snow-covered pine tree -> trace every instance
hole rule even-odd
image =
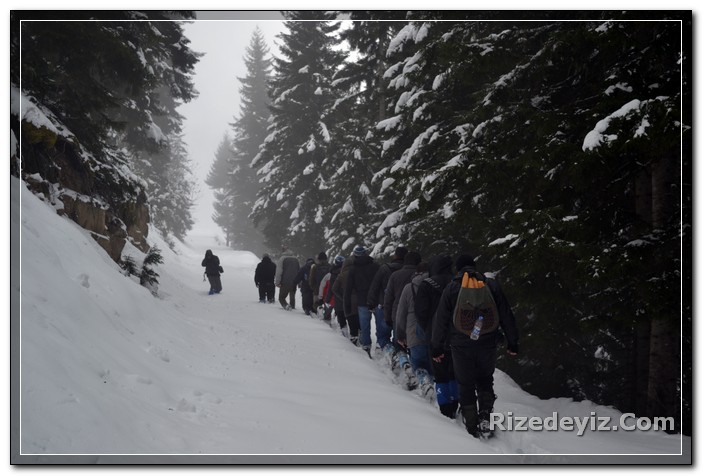
[[[167,136],[165,145],[160,152],[150,155],[149,160],[135,161],[135,170],[140,176],[145,177],[148,186],[147,191],[149,199],[150,217],[154,225],[163,232],[166,240],[172,246],[172,238],[183,240],[188,231],[193,227],[194,222],[191,210],[197,190],[197,186],[193,177],[187,149],[181,134],[172,133]],[[142,171],[141,166],[147,169]]]
[[[225,235],[226,246],[232,246],[234,231],[238,224],[234,219],[233,204],[236,198],[236,191],[232,190],[231,181],[232,171],[234,167],[233,162],[234,153],[231,139],[227,133],[225,133],[216,151],[214,159],[207,176],[204,182],[213,190],[215,201],[213,204],[214,212],[212,216],[213,221],[222,229]]]
[[[135,40],[128,43],[138,45],[137,55],[144,60],[150,75],[150,89],[142,99],[141,104],[124,119],[129,125],[123,133],[116,135],[115,142],[126,146],[133,158],[133,170],[148,183],[147,190],[151,219],[161,230],[167,240],[182,239],[193,224],[191,210],[194,200],[195,184],[190,170],[186,147],[181,136],[183,118],[177,110],[178,106],[196,95],[191,79],[183,71],[191,71],[200,54],[193,53],[186,54],[189,41],[183,35],[182,26],[176,22],[136,22],[128,24],[135,30]],[[142,119],[134,119],[129,116],[140,117]]]
[[[387,81],[383,76],[387,68],[386,50],[395,30],[403,25],[398,22],[382,21],[388,14],[381,12],[367,12],[356,11],[349,12],[352,22],[349,27],[340,32],[340,36],[350,50],[344,63],[335,75],[333,81],[336,98],[331,111],[335,118],[332,130],[337,150],[332,167],[336,171],[330,178],[328,216],[325,233],[328,248],[348,255],[356,244],[367,242],[368,237],[373,235],[385,217],[380,217],[378,194],[380,185],[371,183],[375,172],[381,167],[382,144],[376,133],[376,124],[385,118],[387,111],[386,89]]]
[[[250,216],[259,188],[259,182],[254,169],[251,164],[267,134],[268,119],[270,114],[268,93],[271,77],[271,57],[262,32],[257,26],[254,31],[244,57],[244,63],[247,69],[246,76],[239,78],[241,85],[239,89],[240,110],[235,122],[231,125],[233,129],[233,153],[229,187],[237,199],[232,202],[231,211],[236,227],[232,229],[232,237],[233,245],[259,253],[264,251],[262,233],[253,226]]]
[[[621,410],[633,411],[638,394],[658,395],[669,413],[676,398],[679,354],[676,345],[679,288],[673,282],[680,269],[676,201],[679,179],[675,173],[656,174],[679,169],[661,164],[678,156],[682,130],[680,122],[680,22],[628,22],[626,13],[619,21],[533,22],[503,22],[411,23],[393,40],[403,58],[389,70],[392,86],[400,86],[395,99],[399,117],[385,123],[396,148],[387,148],[394,162],[378,175],[396,188],[399,229],[416,248],[431,251],[435,239],[450,243],[456,252],[465,249],[478,255],[482,269],[498,272],[523,324],[524,343],[530,350],[530,359],[503,363],[527,390],[539,395],[567,395],[617,405]],[[648,226],[635,212],[637,182],[652,189],[650,220],[653,224],[655,203],[661,206],[659,227]],[[664,344],[636,349],[634,325],[641,320],[657,320],[664,332],[651,340]],[[636,377],[635,357],[646,352],[645,364],[656,361],[658,379]],[[547,379],[540,371],[546,366],[553,370]],[[664,192],[654,199],[654,188]],[[417,49],[405,54],[406,45]]]
[[[444,242],[448,235],[439,232],[451,216],[452,200],[462,200],[453,192],[432,195],[431,187],[438,168],[458,159],[442,148],[452,134],[453,110],[458,104],[446,104],[439,99],[436,88],[455,62],[457,57],[437,54],[434,44],[449,41],[442,36],[451,28],[449,23],[420,20],[405,23],[389,43],[386,56],[391,65],[383,72],[388,85],[386,95],[389,103],[387,117],[377,123],[375,129],[382,142],[383,167],[375,171],[374,182],[380,186],[379,198],[383,204],[382,219],[374,236],[377,247],[402,242],[426,253],[445,251],[432,244],[436,241]]]
[[[336,172],[330,165],[334,162],[330,159],[337,151],[332,141],[328,123],[330,110],[334,100],[332,77],[342,61],[342,54],[334,48],[339,40],[333,35],[339,27],[339,22],[332,22],[333,15],[319,12],[288,12],[285,25],[288,31],[279,35],[282,58],[276,58],[274,63],[275,73],[272,81],[271,106],[271,119],[263,145],[253,164],[258,170],[261,186],[252,214],[255,223],[261,227],[269,246],[278,247],[283,241],[299,252],[314,255],[325,247],[324,225],[329,211],[325,199],[328,194],[328,177]]]
[[[181,118],[175,111],[176,104],[195,97],[191,76],[198,55],[189,49],[179,21],[150,22],[145,20],[181,20],[194,17],[190,12],[74,11],[70,12],[20,12],[13,19],[25,19],[19,28],[13,20],[13,45],[22,45],[22,93],[41,109],[47,111],[69,142],[61,142],[61,153],[51,153],[57,138],[50,135],[38,144],[34,139],[47,133],[28,127],[23,144],[23,172],[38,173],[50,182],[69,180],[61,185],[94,199],[105,202],[118,220],[110,220],[110,226],[125,228],[138,247],[148,246],[142,238],[148,214],[141,211],[147,199],[145,177],[135,176],[132,166],[136,159],[147,159],[145,165],[149,166],[151,157],[165,147],[167,134],[179,132]],[[58,162],[68,160],[73,173],[83,175],[79,182],[72,180]],[[19,71],[14,71],[11,77],[19,79]],[[12,48],[13,54],[19,54],[19,48]],[[59,21],[30,21],[48,19]]]

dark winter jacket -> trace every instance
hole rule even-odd
[[[389,279],[392,273],[402,268],[403,266],[403,259],[395,259],[389,263],[385,263],[380,266],[370,285],[368,296],[368,307],[372,309],[384,304],[384,294]]]
[[[329,283],[326,295],[322,297],[324,301],[329,304],[333,297],[339,302],[343,302],[343,298],[337,299],[337,294],[334,293],[334,286],[343,268],[343,264],[337,264],[335,263],[330,270],[329,273],[330,274]],[[338,295],[342,296],[341,290]]]
[[[202,262],[202,266],[205,267],[205,274],[208,276],[220,276],[221,270],[219,258],[213,254],[211,250],[207,250],[204,258]]]
[[[309,277],[311,269],[314,263],[314,260],[308,259],[305,265],[300,268],[294,279],[293,283],[294,287],[300,284],[300,289],[304,292],[314,292],[310,286],[309,281]]]
[[[273,284],[275,281],[276,268],[276,264],[272,262],[269,256],[264,256],[261,261],[256,267],[254,280],[256,285],[258,286],[261,284]]]
[[[354,257],[349,257],[344,262],[340,272],[332,287],[332,291],[335,297],[335,302],[339,303],[343,303],[344,314],[347,316],[354,316],[358,314],[358,303],[356,294],[349,296],[345,292],[350,270],[354,261]],[[351,312],[347,312],[347,308],[351,310]]]
[[[345,314],[350,315],[355,314],[359,311],[351,308],[351,300],[346,298],[348,296],[355,296],[359,307],[367,305],[369,288],[372,280],[378,270],[379,266],[370,256],[358,256],[354,258],[353,263],[349,270],[348,278],[345,286]]]
[[[418,323],[423,329],[429,341],[431,337],[432,321],[444,289],[454,278],[452,271],[452,260],[450,256],[444,255],[439,257],[433,261],[430,272],[430,277],[423,280],[418,287],[415,299],[415,312]]]
[[[278,285],[292,286],[295,278],[300,268],[300,265],[298,260],[290,250],[285,250],[281,255],[276,270],[275,284]]]
[[[323,259],[312,265],[310,272],[308,281],[311,289],[316,293],[318,293],[319,286],[323,279],[330,271],[331,267],[327,260]]]
[[[476,271],[470,267],[465,267],[459,272],[445,289],[441,297],[432,325],[431,347],[433,356],[443,354],[448,346],[466,346],[495,347],[501,338],[499,330],[481,335],[478,340],[474,341],[467,335],[457,330],[453,323],[453,313],[461,286],[461,280],[465,271]],[[516,322],[510,306],[497,281],[486,277],[486,282],[493,295],[498,310],[500,331],[504,333],[507,343],[507,349],[513,352],[518,353],[518,332]]]
[[[416,271],[417,266],[413,264],[414,265],[405,265],[399,270],[390,275],[384,297],[384,318],[387,323],[395,322],[397,312],[398,302],[405,285],[411,282],[412,278]]]

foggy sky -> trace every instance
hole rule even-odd
[[[197,20],[184,26],[184,34],[190,40],[189,49],[204,54],[194,68],[194,85],[199,94],[196,99],[179,107],[179,111],[185,118],[183,124],[184,140],[187,145],[192,168],[199,192],[192,213],[195,224],[189,235],[223,236],[222,230],[211,220],[214,198],[211,189],[203,182],[214,160],[217,149],[225,134],[233,132],[230,125],[239,114],[239,90],[241,83],[237,78],[246,76],[247,72],[243,60],[253,32],[258,25],[272,54],[278,55],[276,35],[284,29],[281,15],[278,11],[259,12],[206,11],[197,13]]]

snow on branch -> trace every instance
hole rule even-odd
[[[598,122],[593,130],[588,133],[584,139],[582,147],[582,151],[592,150],[600,146],[602,143],[612,141],[617,139],[617,135],[612,134],[606,136],[605,133],[613,119],[624,117],[631,113],[632,111],[639,110],[641,103],[641,101],[634,99],[623,106],[619,109]]]

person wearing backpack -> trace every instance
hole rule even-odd
[[[221,293],[222,288],[220,275],[223,271],[223,269],[220,265],[219,257],[213,254],[211,250],[206,250],[205,256],[202,262],[202,266],[205,267],[205,275],[206,275],[210,285],[209,295]]]
[[[428,340],[425,332],[418,322],[415,311],[415,300],[420,283],[429,276],[429,265],[425,262],[420,262],[410,282],[404,287],[399,300],[396,315],[396,326],[398,343],[403,349],[407,349],[412,370],[425,395],[427,395],[434,390],[431,377],[432,371]]]
[[[371,318],[372,314],[367,304],[368,300],[368,292],[370,284],[379,267],[378,263],[369,255],[365,247],[361,246],[356,246],[353,251],[353,262],[349,269],[344,292],[344,310],[346,315],[358,314],[359,323],[359,342],[364,351],[371,357]],[[378,345],[383,347],[387,342],[381,340],[385,334],[380,334],[378,324],[376,335]],[[356,309],[352,309],[354,301],[357,305]]]
[[[402,268],[404,263],[404,259],[408,251],[404,246],[398,246],[395,250],[390,262],[381,264],[373,279],[369,288],[367,307],[374,312],[377,322],[382,321],[385,325],[384,312],[384,296],[388,281],[392,273]],[[389,341],[391,329],[387,328]]]
[[[313,302],[313,311],[317,314],[317,309],[323,305],[320,285],[325,276],[328,274],[331,268],[327,256],[325,252],[320,252],[311,268],[309,278],[309,287],[314,291]]]
[[[398,307],[398,303],[403,289],[411,280],[416,271],[417,266],[421,261],[421,255],[417,252],[408,252],[405,257],[403,267],[390,275],[384,294],[384,304],[383,302],[385,324],[393,331],[392,343],[396,351],[400,350],[397,340],[396,317]]]
[[[313,258],[308,258],[305,263],[298,272],[294,280],[294,286],[299,286],[301,291],[302,299],[302,305],[305,315],[310,316],[313,309],[313,290],[310,286],[309,278],[310,276],[310,272],[315,261]]]
[[[294,283],[295,278],[300,268],[299,261],[288,247],[283,244],[282,251],[276,269],[276,279],[275,277],[276,286],[279,287],[279,302],[284,309],[289,310],[295,309],[296,291],[296,287]],[[287,301],[288,297],[290,301],[290,305]]]
[[[422,280],[418,286],[414,304],[415,315],[418,323],[424,331],[428,342],[431,342],[432,332],[432,324],[434,316],[444,289],[454,278],[452,257],[447,254],[442,254],[431,260],[429,277]],[[453,363],[450,350],[446,347],[443,358],[439,363],[431,359],[432,372],[434,377],[436,401],[441,413],[451,419],[455,418],[459,403],[458,387],[454,374]]]
[[[349,331],[347,327],[347,322],[344,313],[342,300],[336,299],[333,291],[333,287],[340,273],[345,260],[343,256],[339,255],[334,258],[333,264],[329,271],[325,276],[320,284],[318,299],[325,308],[324,319],[330,321],[332,312],[334,310],[340,328],[343,335],[348,338],[349,336]]]
[[[348,337],[354,346],[359,346],[359,328],[358,303],[355,295],[346,294],[347,283],[349,275],[354,259],[353,253],[351,256],[341,261],[342,265],[340,271],[331,288],[334,296],[336,313],[339,305],[341,305],[341,312],[337,314],[339,320],[340,315],[344,316],[348,329]],[[343,332],[344,326],[340,320],[340,326]]]
[[[454,370],[459,389],[460,410],[468,433],[477,438],[491,436],[489,429],[489,420],[496,397],[493,391],[493,378],[497,356],[497,346],[502,337],[498,328],[505,334],[508,355],[515,356],[518,352],[518,332],[515,319],[507,299],[497,281],[477,273],[474,259],[471,255],[463,254],[457,258],[456,265],[459,271],[456,276],[443,291],[432,325],[431,345],[433,361],[438,362],[444,360],[448,346],[453,360]],[[472,313],[467,312],[462,303],[468,302],[473,295],[466,297],[473,290],[480,290],[484,300],[480,303],[472,302]],[[478,321],[483,322],[483,327],[476,331]]]
[[[259,301],[262,303],[273,303],[274,301],[276,265],[267,253],[263,253],[261,262],[257,265],[254,278],[255,284],[259,291]]]

